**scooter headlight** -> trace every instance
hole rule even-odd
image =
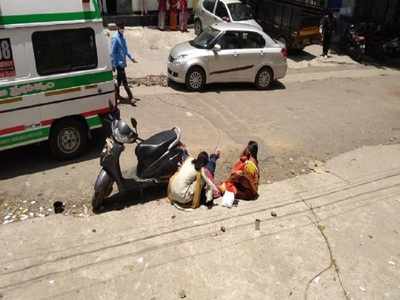
[[[116,131],[113,131],[113,136],[116,141],[123,144],[133,143],[134,141],[134,139],[130,136],[125,135],[121,134],[118,130],[114,130]]]
[[[121,121],[120,121],[116,123],[113,123],[112,130],[112,134],[115,140],[120,143],[125,144],[133,143],[136,141],[137,135],[125,122]]]

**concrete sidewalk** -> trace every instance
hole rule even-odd
[[[400,183],[400,145],[365,147],[339,156],[316,168],[314,173],[260,187],[260,199],[254,202],[240,202],[238,208],[226,209],[218,206],[211,210],[201,209],[188,213],[178,211],[162,200],[158,202],[157,218],[144,208],[146,204],[87,218],[56,216],[0,226],[1,247],[0,252],[0,292],[3,299],[259,299],[400,299]],[[261,230],[255,231],[255,219],[261,219]]]

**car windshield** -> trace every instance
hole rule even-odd
[[[243,3],[230,3],[232,4],[228,4],[228,8],[231,14],[232,19],[235,21],[242,21],[252,19],[254,18],[253,13],[251,7]]]
[[[217,30],[212,28],[209,28],[201,33],[200,35],[190,42],[191,45],[197,48],[206,49],[210,48],[210,47],[217,36],[219,35],[220,31]]]

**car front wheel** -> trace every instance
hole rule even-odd
[[[257,73],[255,81],[255,86],[256,84],[257,89],[264,90],[269,89],[272,84],[273,80],[273,75],[271,69],[267,67],[264,67]]]
[[[194,91],[201,91],[204,87],[206,79],[204,71],[199,67],[192,67],[188,72],[186,76],[186,85],[189,90]]]

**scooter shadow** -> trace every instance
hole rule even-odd
[[[167,185],[161,186],[148,188],[143,190],[143,195],[138,191],[134,191],[123,193],[117,193],[106,199],[104,201],[103,207],[97,210],[92,211],[98,215],[114,211],[118,211],[137,205],[142,205],[148,202],[161,199],[167,197]]]

